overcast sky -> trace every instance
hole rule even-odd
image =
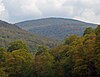
[[[81,20],[89,22],[98,23],[100,23],[100,0],[0,0],[0,19],[3,20],[10,22],[17,22],[26,20],[37,19],[42,17],[46,18],[47,17],[61,17],[75,19]]]

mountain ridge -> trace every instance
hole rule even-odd
[[[23,21],[24,22],[14,23],[17,25],[21,28],[26,30],[32,33],[41,35],[52,38],[60,40],[63,39],[69,35],[73,34],[80,35],[78,36],[82,35],[85,29],[85,28],[90,27],[91,27],[95,28],[97,24],[94,24],[81,21],[73,19],[61,18],[56,18],[52,17],[54,18],[50,17],[52,18],[46,18],[33,20]]]
[[[0,47],[1,47],[5,46],[4,47],[8,46],[9,43],[15,41],[20,40],[26,43],[31,51],[35,49],[34,48],[37,46],[35,45],[44,45],[50,47],[51,47],[56,44],[56,41],[52,39],[42,36],[33,34],[25,30],[24,30],[17,26],[6,22],[5,21],[1,21],[0,19]]]
[[[97,25],[98,24],[93,23],[80,20],[76,19],[65,18],[55,17],[46,17],[48,18],[44,18],[32,19],[26,20],[14,23],[16,24],[24,22],[28,22],[33,21],[42,20],[45,19],[43,20],[48,19],[59,19],[70,20],[77,21],[85,23]]]

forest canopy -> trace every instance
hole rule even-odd
[[[0,50],[0,77],[88,77],[92,76],[92,77],[96,76],[100,76],[100,25],[97,25],[99,26],[95,29],[90,28],[92,27],[86,28],[86,30],[84,32],[83,36],[71,35],[64,40],[64,43],[56,47],[49,49],[47,47],[43,46],[38,46],[37,50],[34,50],[38,52],[34,54],[27,49],[27,45],[20,41],[16,41],[9,44],[7,48],[1,47]]]

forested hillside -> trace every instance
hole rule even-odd
[[[45,36],[59,40],[62,40],[66,37],[72,34],[77,34],[75,35],[81,36],[86,28],[89,27],[95,28],[96,26],[96,24],[93,24],[80,21],[72,19],[60,18],[44,18],[42,19],[32,20],[16,23],[16,25],[17,25],[23,29],[24,29],[31,32],[31,33],[40,35]]]
[[[29,53],[27,47],[24,43],[20,41],[16,41],[11,43],[7,46],[7,48],[4,47],[0,48],[0,77],[99,77],[100,75],[100,25],[95,29],[94,29],[90,27],[85,29],[83,36],[71,35],[69,37],[65,38],[64,43],[58,46],[51,49],[48,49],[47,47],[39,45],[37,49],[37,53],[35,54]]]
[[[37,44],[38,45],[42,45],[47,46],[51,48],[53,46],[57,44],[57,41],[43,36],[33,34],[28,32],[24,30],[23,30],[15,25],[13,25],[3,21],[0,21],[0,47],[5,46],[3,47],[7,47],[9,45],[7,44],[13,41],[20,40],[21,40],[27,44],[29,49],[31,50],[35,48]]]

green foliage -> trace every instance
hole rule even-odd
[[[99,24],[95,31],[96,35],[96,52],[99,53],[100,53],[100,26]]]
[[[28,50],[22,49],[18,49],[20,50],[16,50],[10,53],[8,51],[5,55],[6,60],[4,62],[6,68],[5,69],[6,73],[8,73],[8,77],[32,77],[32,73],[33,69],[32,66],[33,58],[31,54],[26,51]]]
[[[8,50],[6,51],[11,52],[15,50],[23,49],[27,49],[26,43],[25,45],[22,41],[17,41],[10,43],[8,47]]]
[[[99,24],[95,31],[96,35],[96,41],[95,52],[96,56],[95,54],[96,59],[96,63],[95,63],[97,70],[98,75],[100,75],[100,26]]]
[[[53,56],[48,52],[50,51],[45,51],[40,54],[37,54],[35,57],[35,72],[34,72],[36,75],[36,77],[38,76],[39,77],[53,77],[53,68],[52,70],[53,66],[54,59]]]
[[[65,44],[69,44],[67,45],[73,44],[71,43],[78,39],[78,36],[76,35],[72,35],[70,36],[69,37],[65,39]]]
[[[20,41],[16,41],[9,44],[7,52],[5,48],[0,48],[0,77],[99,77],[100,75],[100,26],[99,26],[95,29],[95,33],[91,28],[87,28],[83,36],[80,37],[75,35],[72,35],[65,39],[65,43],[51,49],[48,49],[47,47],[40,45],[39,44],[36,50],[36,52],[34,55],[29,52],[28,51],[27,47],[24,43]]]
[[[47,52],[48,50],[48,48],[42,45],[38,45],[37,48],[36,52],[37,51],[36,55],[42,54],[43,52]]]
[[[1,47],[0,50],[0,58],[1,60],[3,56],[5,51],[6,51],[5,48]]]
[[[94,31],[95,30],[91,28],[93,27],[90,27],[86,28],[83,35],[95,33]]]
[[[0,77],[8,77],[8,76],[1,68],[0,71]]]

